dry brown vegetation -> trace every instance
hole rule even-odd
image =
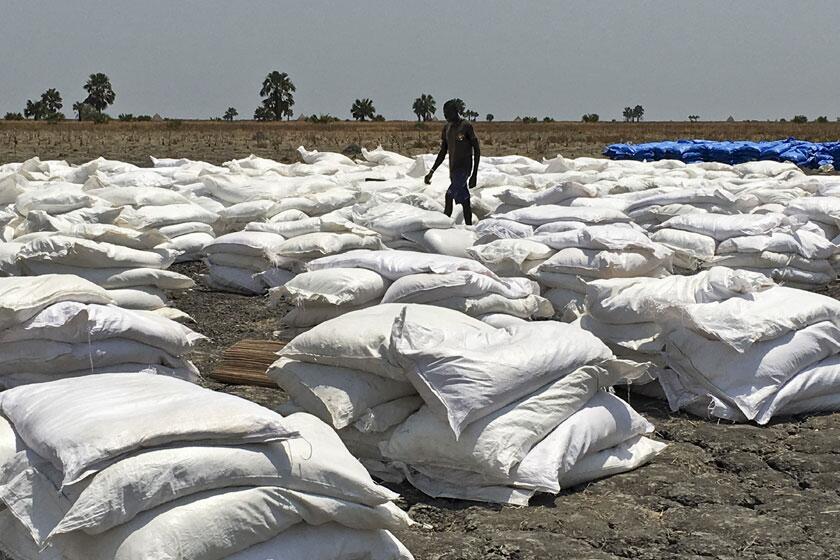
[[[438,145],[441,122],[431,122],[423,124],[407,121],[377,123],[341,122],[330,124],[314,124],[296,121],[267,123],[247,121],[232,122],[182,121],[95,124],[86,122],[66,121],[58,123],[0,121],[0,163],[23,160],[36,156],[45,159],[63,159],[73,163],[81,163],[100,156],[127,161],[141,165],[149,165],[148,155],[159,157],[183,157],[218,163],[252,154],[287,162],[297,161],[295,150],[299,145],[323,151],[342,151],[352,144],[369,148],[381,144],[384,148],[409,155],[435,151]],[[477,122],[475,126],[482,143],[482,153],[489,155],[521,154],[536,158],[553,157],[559,153],[569,157],[600,155],[606,144],[618,142],[639,142],[686,138],[772,140],[791,136],[812,141],[827,141],[840,139],[840,123],[714,122],[649,122],[635,123],[613,122],[590,123],[564,122],[525,124],[508,122]]]

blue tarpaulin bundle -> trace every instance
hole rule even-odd
[[[789,138],[785,140],[760,142],[742,141],[713,141],[699,139],[655,142],[638,144],[612,144],[603,151],[604,155],[612,159],[621,160],[651,161],[665,159],[676,159],[686,163],[707,162],[719,162],[733,165],[750,161],[769,160],[793,163],[804,168],[817,168],[827,165],[834,165],[835,161],[840,162],[840,141],[836,142],[815,143]]]

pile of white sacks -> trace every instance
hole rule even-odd
[[[379,234],[356,225],[336,213],[318,217],[297,216],[293,219],[285,221],[252,222],[247,225],[245,230],[222,235],[206,246],[208,273],[206,281],[209,286],[216,289],[252,295],[264,294],[268,289],[283,285],[304,269],[308,261],[321,257],[359,249],[379,249],[383,247]]]
[[[372,471],[387,479],[397,471],[428,495],[523,505],[537,492],[557,493],[560,489],[638,467],[656,456],[665,446],[644,437],[654,428],[625,402],[606,391],[611,385],[644,375],[646,367],[616,359],[608,347],[591,334],[575,326],[557,322],[525,322],[499,329],[456,311],[425,305],[388,303],[353,312],[321,324],[295,338],[281,350],[268,375],[291,396],[285,411],[300,409],[310,412],[336,428],[349,449]]]
[[[840,305],[835,299],[799,289],[777,286],[762,274],[715,267],[692,276],[674,276],[662,279],[634,278],[595,281],[588,285],[586,312],[576,323],[610,345],[619,356],[658,364],[652,373],[673,410],[683,409],[701,416],[765,424],[774,416],[840,410],[840,341],[836,324]],[[646,384],[641,391],[652,388]]]
[[[0,550],[19,560],[114,560],[179,558],[209,560],[295,560],[304,558],[408,560],[413,557],[389,531],[409,527],[412,521],[392,502],[398,495],[376,484],[361,464],[349,454],[333,430],[313,416],[298,413],[285,418],[249,401],[167,377],[133,374],[106,374],[19,387],[0,394],[0,506]]]
[[[79,277],[70,275],[42,275],[34,278],[22,277],[0,278],[0,389],[30,384],[103,373],[140,373],[164,375],[194,381],[198,379],[198,371],[185,357],[196,342],[205,338],[181,324],[151,312],[124,309],[114,304],[109,291]]]
[[[33,276],[45,274],[75,274],[107,289],[112,299],[124,308],[159,312],[163,316],[184,319],[184,315],[168,307],[168,292],[189,289],[195,284],[189,277],[167,270],[174,262],[199,258],[205,244],[213,239],[213,224],[219,217],[176,191],[177,187],[213,167],[207,164],[193,163],[180,167],[144,170],[132,165],[99,159],[82,166],[70,166],[63,162],[41,162],[36,159],[19,164],[4,165],[0,174],[0,202],[7,205],[1,212],[0,276]]]
[[[673,409],[684,408],[735,421],[753,421],[765,425],[773,416],[839,410],[840,406],[840,329],[837,325],[840,314],[840,302],[830,297],[797,289],[777,286],[764,290],[735,296],[723,301],[680,306],[674,319],[666,319],[665,346],[664,357],[671,370],[659,380]]]
[[[736,348],[732,361],[759,388],[759,365],[735,359],[794,333],[800,339],[820,326],[796,314],[816,302],[794,288],[817,288],[835,281],[840,251],[840,177],[806,174],[790,164],[759,162],[733,166],[715,163],[642,162],[560,157],[541,162],[520,156],[482,157],[472,203],[476,226],[464,226],[459,205],[451,219],[440,213],[449,178],[444,166],[428,186],[422,182],[435,156],[430,154],[413,159],[380,149],[364,152],[362,160],[300,148],[301,163],[285,164],[253,156],[218,166],[187,160],[154,160],[152,169],[101,159],[79,166],[37,159],[0,166],[0,277],[72,272],[107,290],[107,300],[86,305],[111,304],[175,316],[165,307],[167,291],[190,288],[192,280],[167,270],[173,262],[205,258],[209,267],[206,281],[212,288],[250,294],[272,293],[296,306],[285,319],[291,326],[317,328],[392,306],[428,306],[451,323],[468,320],[487,328],[533,328],[522,319],[561,318],[592,332],[619,357],[657,365],[645,379],[656,378],[673,406],[730,418],[764,421],[768,413],[742,405],[739,393],[692,363],[702,354],[678,336],[692,332],[710,344],[730,344],[694,324],[694,309],[720,310],[719,323],[729,320],[729,313],[749,313],[745,301],[786,289],[775,310],[783,323],[771,333],[749,324],[761,337]],[[433,469],[452,469],[445,457],[425,466],[411,456],[382,456],[379,444],[391,436],[366,437],[403,414],[410,404],[440,413],[408,379],[399,377],[389,393],[364,405],[364,414],[388,403],[377,415],[349,420],[341,428],[344,439],[368,450],[364,455],[398,463],[421,486],[422,477],[464,485],[469,477],[445,476]],[[771,374],[779,391],[744,386],[746,393],[782,395],[772,414],[830,408],[837,386],[831,379],[833,350],[812,362],[796,359],[793,372]],[[471,466],[469,481],[483,487],[539,489]],[[389,358],[405,372],[413,367],[395,348]],[[395,315],[386,328],[388,353]],[[783,397],[795,390],[808,398]],[[801,375],[820,364],[817,374]]]
[[[553,311],[551,304],[539,295],[540,290],[536,283],[525,278],[501,278],[480,263],[467,258],[402,250],[356,250],[345,253],[316,259],[308,264],[307,271],[290,280],[282,286],[272,289],[272,295],[296,306],[284,319],[292,327],[310,327],[346,313],[381,303],[419,303],[453,309],[494,324],[500,321],[552,317]]]
[[[621,266],[608,254],[622,251],[611,247],[552,246],[539,238],[583,227],[602,227],[601,233],[623,223],[661,248],[640,266],[636,255],[626,272],[655,277],[674,267],[683,272],[719,265],[759,271],[785,284],[810,288],[832,282],[839,249],[833,241],[840,232],[840,180],[832,176],[806,175],[791,164],[756,162],[733,166],[715,163],[685,164],[671,160],[648,163],[585,158],[537,161],[519,156],[482,158],[472,206],[478,226],[461,226],[460,205],[451,219],[441,214],[443,195],[448,185],[447,172],[438,173],[428,187],[422,180],[435,156],[426,154],[413,159],[380,149],[363,152],[363,160],[300,148],[301,163],[285,164],[252,156],[218,166],[188,160],[154,159],[152,169],[101,159],[79,166],[33,160],[0,168],[0,237],[11,243],[32,242],[29,233],[71,237],[147,251],[171,250],[173,261],[198,259],[210,252],[208,282],[213,288],[256,294],[281,285],[300,271],[308,260],[358,249],[390,248],[479,259],[499,276],[533,276],[560,313],[572,300],[578,304],[584,291],[578,279],[602,278],[597,270]],[[0,247],[0,274],[23,274],[13,257],[21,246],[4,245]],[[208,249],[215,236],[235,233],[240,250],[223,241],[223,251]],[[561,267],[575,278],[542,282],[540,272],[550,275],[552,267]],[[274,233],[277,237],[254,242],[242,232]],[[147,284],[145,304],[151,306],[157,285]],[[661,247],[669,247],[674,254],[667,260]],[[555,259],[538,271],[537,266],[550,257]]]
[[[681,267],[687,269],[702,267],[721,266],[758,272],[790,286],[811,289],[831,283],[837,277],[832,258],[837,253],[837,246],[825,236],[824,231],[812,221],[803,222],[799,216],[788,216],[784,214],[731,214],[697,213],[672,217],[657,227],[651,238],[675,249],[681,257]]]

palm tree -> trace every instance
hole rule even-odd
[[[430,120],[436,111],[436,103],[432,95],[421,94],[421,96],[415,99],[412,107],[414,112],[417,116],[418,120],[426,121]]]
[[[268,74],[263,82],[260,94],[263,98],[263,106],[270,111],[271,115],[274,120],[282,120],[283,117],[290,119],[293,114],[292,108],[294,104],[293,93],[297,90],[286,72],[282,73],[275,70]]]
[[[115,95],[110,80],[104,73],[91,74],[84,88],[89,94],[83,102],[91,106],[99,112],[103,111],[115,101]]]
[[[355,120],[364,121],[368,118],[373,119],[376,113],[372,100],[368,98],[356,99],[351,108],[351,115]]]
[[[41,105],[46,115],[54,114],[59,112],[63,105],[63,101],[59,92],[55,88],[50,88],[43,93],[41,97]]]
[[[26,118],[30,118],[31,116],[35,120],[40,120],[43,115],[43,106],[40,101],[34,102],[31,100],[27,100],[25,108],[23,113]]]

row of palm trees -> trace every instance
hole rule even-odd
[[[284,72],[272,71],[265,77],[260,90],[261,102],[254,112],[254,120],[273,120],[292,119],[293,113],[295,86],[288,74]],[[105,109],[114,103],[116,96],[108,76],[102,72],[90,75],[84,87],[88,94],[85,99],[74,103],[72,107],[77,114],[79,120],[96,120],[96,116],[102,116]],[[9,114],[14,117],[52,120],[65,118],[62,112],[63,102],[60,92],[53,87],[44,92],[39,100],[27,100],[23,114]],[[437,109],[433,95],[423,93],[413,102],[412,109],[419,121],[428,121],[433,119]],[[358,121],[385,119],[377,113],[371,98],[355,99],[351,107],[351,116]],[[463,100],[457,99],[459,113],[465,118],[476,121],[479,113],[467,108]],[[231,106],[225,113],[223,120],[233,120],[239,113]]]
[[[294,95],[296,88],[288,74],[284,72],[273,71],[265,77],[260,90],[261,103],[254,111],[254,120],[274,120],[291,119],[293,115]],[[353,118],[360,121],[371,120],[385,120],[382,116],[377,114],[373,102],[370,98],[355,99],[351,107],[351,114]],[[423,93],[414,102],[412,106],[413,111],[419,121],[428,121],[433,119],[437,109],[435,100],[432,95]],[[462,100],[457,100],[459,104],[459,111],[466,119],[477,120],[478,112],[467,108]],[[230,107],[226,113],[227,120],[231,120],[234,109]]]
[[[91,74],[83,87],[87,93],[86,98],[73,104],[72,108],[78,115],[79,120],[102,113],[109,105],[113,104],[116,96],[113,90],[110,80],[106,74],[102,73]],[[59,91],[54,88],[48,88],[38,100],[27,99],[23,113],[10,113],[5,116],[9,120],[31,118],[35,120],[60,120],[66,118],[61,111],[63,104],[63,100]]]

